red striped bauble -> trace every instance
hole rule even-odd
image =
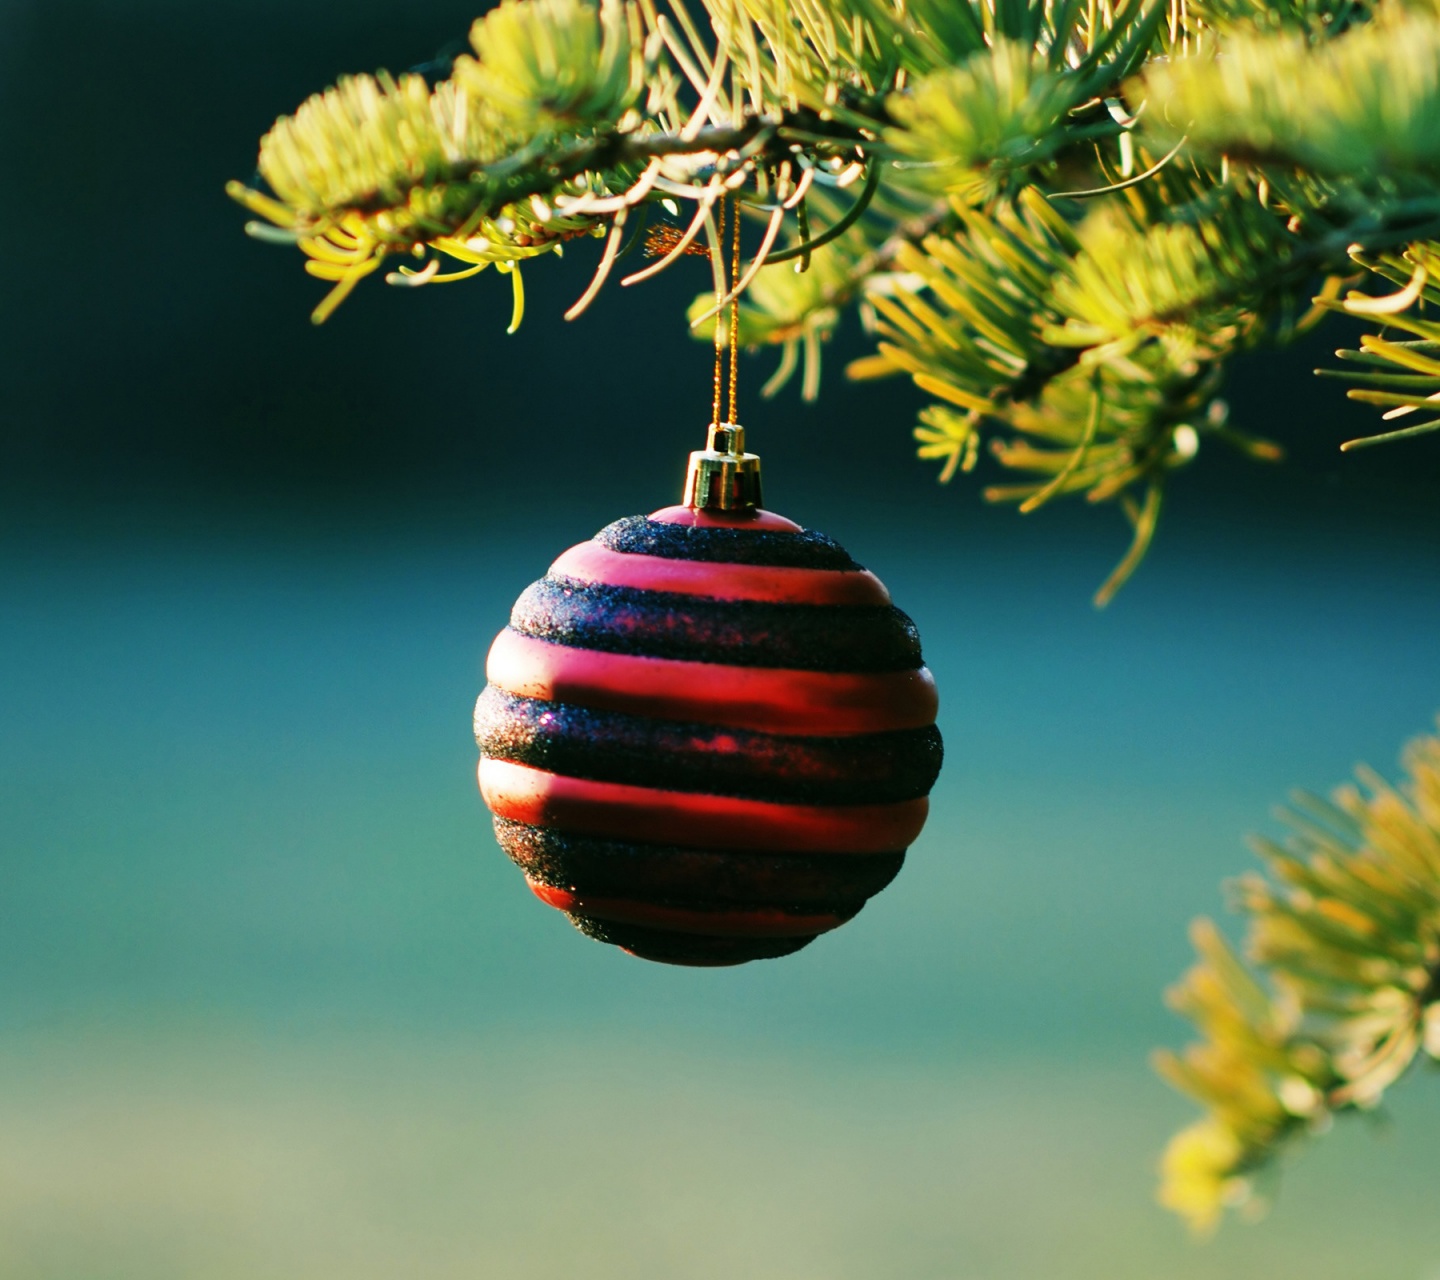
[[[475,710],[480,786],[502,846],[540,899],[566,913],[582,932],[647,959],[679,964],[722,965],[788,954],[848,920],[894,877],[923,825],[942,754],[935,689],[912,620],[892,606],[886,587],[831,539],[769,512],[729,513],[683,506],[618,521],[564,554],[520,598],[488,654],[486,687]]]

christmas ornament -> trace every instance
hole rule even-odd
[[[734,421],[735,317],[731,307],[731,421],[721,421],[718,335],[714,416],[705,450],[691,454],[683,504],[616,522],[563,554],[522,594],[487,656],[487,686],[474,711],[481,793],[494,816],[496,837],[538,898],[564,912],[582,932],[644,958],[677,964],[721,965],[789,954],[851,918],[900,871],[906,849],[923,827],[942,754],[935,689],[912,620],[892,606],[886,587],[831,539],[762,509],[759,464]]]
[[[935,690],[912,621],[891,605],[887,589],[831,539],[760,508],[758,457],[745,452],[741,427],[711,426],[707,450],[693,455],[683,505],[618,521],[564,554],[520,598],[488,655],[486,687],[475,709],[480,785],[500,842],[540,899],[565,912],[584,933],[646,958],[684,964],[728,964],[791,953],[850,918],[894,877],[922,824],[941,759]]]

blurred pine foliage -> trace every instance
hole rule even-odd
[[[1256,1179],[1282,1148],[1306,1133],[1323,1132],[1337,1112],[1377,1108],[1386,1090],[1422,1056],[1440,1060],[1440,737],[1417,738],[1405,751],[1406,783],[1397,791],[1368,769],[1328,800],[1298,792],[1283,816],[1293,832],[1285,843],[1255,842],[1269,875],[1250,873],[1234,884],[1236,905],[1249,919],[1248,955],[1269,977],[1263,984],[1237,956],[1210,921],[1197,921],[1193,935],[1200,960],[1171,993],[1172,1006],[1197,1025],[1204,1038],[1180,1054],[1164,1052],[1156,1060],[1163,1075],[1207,1106],[1208,1116],[1174,1137],[1163,1161],[1162,1201],[1203,1230],[1213,1226],[1225,1207],[1245,1205],[1256,1191]]]

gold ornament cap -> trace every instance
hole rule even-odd
[[[731,511],[751,511],[761,506],[760,456],[745,452],[744,428],[735,423],[713,424],[709,426],[706,450],[690,453],[682,505],[702,510]]]

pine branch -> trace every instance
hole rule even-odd
[[[1362,369],[1354,395],[1410,420],[1373,440],[1420,433],[1440,423],[1425,414],[1438,335],[1419,309],[1435,285],[1419,258],[1440,238],[1440,17],[1431,0],[1123,0],[1117,5],[1024,0],[702,0],[708,24],[697,24],[680,0],[627,0],[504,0],[471,29],[473,53],[433,88],[418,76],[349,78],[278,122],[262,143],[259,169],[269,189],[229,188],[260,220],[250,232],[300,247],[309,272],[333,286],[313,317],[323,322],[360,281],[392,262],[386,282],[414,287],[466,279],[492,266],[513,276],[516,327],[523,308],[520,265],[588,235],[607,239],[597,274],[567,317],[582,313],[657,203],[681,223],[660,233],[661,259],[624,280],[635,284],[710,240],[716,201],[733,200],[764,226],[757,256],[691,306],[692,328],[743,285],[741,342],[781,351],[770,394],[803,366],[802,395],[818,395],[822,346],[852,305],[875,324],[880,352],[851,366],[856,377],[903,371],[936,398],[916,429],[921,455],[941,462],[943,479],[976,464],[985,437],[998,461],[1028,478],[985,491],[1029,510],[1069,492],[1121,507],[1135,531],[1121,580],[1151,541],[1167,477],[1209,436],[1267,458],[1279,451],[1234,432],[1216,395],[1229,355],[1263,341],[1283,341],[1337,308],[1365,310],[1364,298],[1336,299],[1357,261],[1377,274],[1427,272],[1414,302],[1382,313],[1407,339],[1371,338],[1344,358]]]
[[[1284,816],[1293,832],[1286,842],[1256,841],[1269,875],[1248,874],[1236,884],[1236,904],[1249,918],[1247,954],[1264,979],[1236,957],[1210,921],[1198,921],[1192,934],[1201,959],[1171,994],[1171,1005],[1195,1023],[1203,1039],[1180,1053],[1161,1052],[1156,1065],[1169,1082],[1206,1105],[1206,1117],[1175,1136],[1165,1154],[1160,1199],[1201,1231],[1214,1229],[1224,1210],[1253,1200],[1257,1177],[1300,1137],[1322,1132],[1336,1113],[1372,1109],[1418,1057],[1440,1058],[1440,737],[1414,740],[1403,754],[1408,781],[1397,791],[1363,768],[1357,786],[1341,787],[1329,801],[1300,793]]]
[[[1159,0],[1134,0],[1107,21],[1075,5],[959,3],[818,2],[795,10],[780,0],[707,0],[715,46],[704,41],[680,6],[672,22],[645,0],[507,0],[472,29],[475,57],[458,60],[453,78],[430,89],[421,77],[353,76],[280,121],[262,142],[259,168],[272,193],[231,184],[229,193],[300,246],[316,274],[336,282],[335,295],[315,316],[319,321],[386,256],[443,253],[476,267],[532,257],[577,234],[599,233],[628,207],[745,170],[757,192],[778,167],[792,161],[809,168],[892,154],[910,135],[893,129],[892,111],[920,101],[922,130],[956,123],[935,115],[956,64],[995,61],[986,43],[1013,33],[1047,44],[1065,110],[1127,72],[1157,28]],[[1016,163],[1005,155],[1018,122],[994,122],[988,151],[979,138],[964,168]],[[915,96],[903,86],[937,76]],[[992,96],[1004,89],[991,75]]]

